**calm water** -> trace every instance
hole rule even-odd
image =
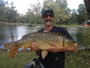
[[[39,26],[34,27],[26,26],[16,26],[4,25],[0,25],[0,48],[4,48],[3,44],[7,42],[15,41],[20,39],[23,35],[34,32],[38,31],[41,27]],[[66,27],[69,32],[74,39],[74,40],[78,42],[80,48],[90,47],[90,28],[84,27]]]

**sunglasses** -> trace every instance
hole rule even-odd
[[[45,18],[50,17],[54,17],[54,14],[48,14],[46,15],[41,16]]]

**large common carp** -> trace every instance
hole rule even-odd
[[[66,47],[73,46],[71,45],[75,42],[72,40],[71,40],[67,37],[61,34],[53,32],[34,32],[36,33],[31,33],[23,36],[20,40],[14,42],[10,42],[5,44],[5,48],[7,48],[11,51],[9,51],[9,56],[13,58],[15,56],[19,49],[20,48],[24,47],[24,50],[26,48],[30,48],[31,47],[31,43],[34,41],[38,44],[38,48],[41,49],[42,54],[41,52],[43,58],[45,58],[45,57],[48,53],[46,50],[54,45],[51,45],[51,43],[54,43],[58,45],[58,46],[62,46]]]

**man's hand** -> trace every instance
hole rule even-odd
[[[38,51],[39,50],[38,45],[36,42],[32,42],[31,47],[32,51]]]

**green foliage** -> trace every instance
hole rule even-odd
[[[77,41],[79,44],[80,45],[84,47],[88,47],[90,44],[89,40],[90,42],[90,28],[85,28],[85,30],[83,29],[79,29],[79,33],[75,36],[77,36]]]
[[[14,6],[13,2],[12,1],[11,6],[8,10],[8,22],[16,22],[16,19],[17,13]]]
[[[56,3],[62,8],[67,8],[67,4],[68,5],[66,0],[56,0]]]
[[[90,65],[90,55],[88,50],[78,50],[78,52],[74,53],[66,53],[66,58],[65,62],[66,60],[65,67],[66,68],[86,68],[90,67],[89,63]]]
[[[44,0],[43,7],[43,8],[48,7],[50,7],[54,9],[55,17],[55,24],[59,24],[57,25],[62,24],[83,24],[86,20],[87,22],[87,13],[85,9],[85,6],[82,4],[80,4],[78,10],[74,10],[73,8],[72,12],[67,6],[68,5],[66,0],[55,0],[57,1],[51,0]],[[15,22],[20,23],[18,22],[23,23],[37,24],[41,24],[42,22],[42,20],[40,16],[41,12],[41,9],[42,5],[41,7],[39,0],[38,3],[35,5],[32,4],[32,9],[29,8],[26,14],[24,15],[22,15],[18,13],[17,12],[15,9],[14,3],[13,2],[9,5],[12,7],[9,7],[8,2],[4,1],[5,0],[0,0],[0,21],[7,22]]]
[[[28,11],[27,12],[26,15],[24,16],[24,21],[25,23],[30,23],[30,24],[40,24],[41,23],[40,10],[41,9],[40,2],[39,1],[37,5],[32,5],[32,9],[28,9]],[[38,6],[37,6],[38,5]]]
[[[7,21],[7,12],[8,10],[5,6],[6,3],[2,0],[0,0],[0,21],[4,21],[2,20]]]
[[[18,53],[18,55],[16,55],[14,59],[12,59],[8,56],[8,52],[1,50],[0,51],[0,68],[24,68],[24,66],[32,61],[32,59],[36,58],[38,56],[34,53],[36,52],[25,51],[21,53]]]
[[[69,24],[78,24],[78,15],[76,10],[74,9],[73,9],[71,14],[71,18],[70,19]]]
[[[79,7],[78,11],[79,15],[78,16],[78,20],[79,24],[80,24],[84,23],[87,19],[87,13],[85,7],[85,5],[84,4],[80,4]]]
[[[0,21],[5,22],[16,22],[16,17],[17,13],[14,6],[13,7],[13,2],[11,3],[11,7],[8,7],[8,2],[4,1],[5,0],[0,0]]]
[[[71,14],[70,23],[71,24],[85,24],[85,22],[87,19],[87,14],[84,4],[80,4],[78,10],[73,9]]]

